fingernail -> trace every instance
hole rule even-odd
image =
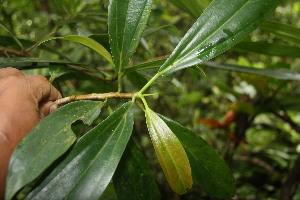
[[[57,104],[53,104],[50,108],[50,113],[51,113],[56,110],[57,110],[58,106]]]

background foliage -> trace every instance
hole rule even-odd
[[[184,70],[162,79],[151,90],[155,95],[149,106],[154,110],[184,125],[203,137],[226,160],[232,171],[237,183],[237,190],[234,199],[300,199],[300,189],[296,189],[300,179],[299,171],[300,165],[300,127],[299,102],[300,92],[299,88],[300,56],[300,3],[296,1],[283,1],[272,16],[242,42],[212,61],[199,66]],[[40,42],[49,36],[58,36],[74,35],[89,36],[108,48],[108,36],[103,34],[108,33],[107,20],[108,0],[79,0],[73,1],[45,0],[39,1],[17,0],[2,0],[0,8],[0,67],[10,66],[23,69],[26,74],[41,74],[48,77],[64,96],[97,92],[106,92],[117,91],[117,83],[108,62],[93,51],[78,44],[63,40],[53,40],[34,48]],[[185,1],[162,0],[164,1],[154,1],[148,24],[136,51],[129,63],[130,67],[154,59],[166,58],[205,8],[209,5],[209,1],[195,0],[195,4]],[[171,191],[157,160],[145,124],[144,113],[136,109],[135,123],[133,137],[145,154],[155,176],[163,199],[212,199],[198,187],[194,187],[186,194],[180,197]],[[124,78],[123,91],[138,91],[156,72],[157,68],[130,73]],[[78,136],[89,130],[89,126],[77,122],[71,127]],[[108,187],[104,199],[114,199],[115,195],[112,187]],[[96,121],[100,121],[109,115],[110,108],[106,107]],[[115,109],[120,105],[120,101],[109,100],[110,106]],[[31,62],[30,57],[45,58],[35,62]],[[24,60],[13,60],[24,56]],[[2,58],[12,58],[4,62]],[[74,63],[85,63],[80,65],[74,66]]]

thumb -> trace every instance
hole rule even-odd
[[[47,102],[40,104],[40,109],[39,107],[40,113],[40,117],[43,118],[50,114],[51,112],[55,111],[58,107],[58,106],[55,102],[51,101],[47,101]]]

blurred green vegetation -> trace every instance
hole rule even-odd
[[[285,199],[283,189],[287,187],[290,179],[294,185],[298,185],[300,180],[292,180],[294,169],[300,158],[300,81],[280,80],[264,76],[247,74],[211,68],[205,65],[200,66],[181,71],[157,83],[150,91],[156,95],[150,103],[152,109],[179,122],[193,130],[200,135],[220,153],[226,160],[233,172],[237,182],[237,193],[232,199],[238,200],[267,199]],[[87,48],[80,45],[66,41],[55,40],[34,48],[41,40],[48,36],[82,35],[107,34],[107,14],[108,0],[42,0],[38,1],[22,0],[0,0],[0,64],[2,58],[12,58],[28,56],[69,61],[75,63],[82,63],[94,67],[100,71],[105,78],[111,78],[113,69],[109,67],[109,63]],[[155,0],[148,24],[138,48],[130,64],[132,66],[139,64],[154,58],[163,58],[169,55],[182,37],[201,13],[203,9],[196,9],[192,6],[183,5],[185,1],[161,0]],[[50,78],[51,74],[56,73],[60,75],[52,82],[65,96],[98,92],[109,92],[118,90],[116,81],[104,81],[93,76],[76,71],[54,66],[35,69],[24,69],[25,74],[40,74]],[[277,55],[275,56],[260,52],[259,49],[249,50],[237,46],[213,60],[217,62],[261,69],[272,69],[283,68],[300,73],[300,56]],[[179,197],[172,193],[164,177],[154,153],[151,142],[144,124],[145,120],[141,111],[137,110],[137,114],[134,131],[134,136],[146,155],[159,184],[163,199],[211,199],[199,189],[195,188],[187,194]],[[270,19],[280,23],[300,29],[300,2],[295,0],[282,2]],[[262,27],[255,31],[246,38],[244,42],[266,42],[300,48],[300,43],[288,41]],[[157,71],[155,69],[139,72],[133,77],[128,76],[124,81],[124,92],[138,91],[142,83]],[[235,112],[235,119],[224,128],[213,127],[203,123],[199,123],[199,119],[209,119],[223,121],[225,114],[230,110]],[[293,200],[300,199],[300,187],[295,192]],[[202,4],[196,4],[204,9],[210,2],[204,0]],[[98,38],[104,46],[106,35]],[[109,100],[113,105],[118,103],[113,100]]]

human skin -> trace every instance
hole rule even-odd
[[[57,108],[57,106],[54,102],[62,96],[51,84],[45,77],[37,75],[30,75],[26,76],[16,69],[12,68],[4,68],[0,70],[0,199],[4,199],[5,183],[8,170],[9,161],[14,149],[24,136],[42,119]]]

